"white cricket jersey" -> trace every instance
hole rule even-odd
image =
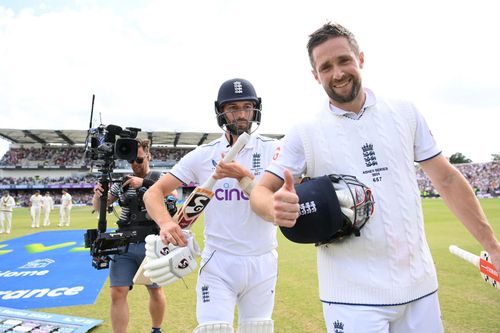
[[[43,201],[43,206],[45,211],[49,211],[54,208],[54,205],[53,200],[51,196],[43,196],[42,203]]]
[[[268,252],[277,247],[276,228],[273,224],[264,220],[252,211],[249,202],[249,198],[240,187],[238,181],[233,178],[225,178],[217,181],[213,189],[214,195],[204,212],[205,216],[204,224],[205,251],[222,251],[237,255],[258,255]],[[187,185],[191,182],[202,184],[210,177],[221,158],[221,153],[227,153],[229,149],[227,138],[223,135],[218,139],[198,147],[183,157],[170,172],[174,176]],[[277,140],[253,134],[248,143],[238,154],[235,160],[254,174],[255,178],[259,179],[272,158],[278,144]]]
[[[62,207],[66,207],[71,208],[72,206],[72,196],[68,193],[61,195],[61,205]]]
[[[43,204],[43,197],[40,195],[33,195],[30,197],[31,207],[37,208],[40,208]]]
[[[372,189],[375,201],[375,212],[371,219],[361,231],[361,237],[351,236],[343,241],[318,247],[318,271],[320,295],[322,302],[393,305],[412,301],[437,290],[436,272],[425,236],[420,196],[416,179],[414,161],[423,161],[438,155],[440,151],[424,119],[411,103],[400,101],[393,101],[377,98],[367,89],[367,98],[362,112],[356,117],[338,109],[333,109],[328,102],[320,113],[290,130],[282,144],[280,155],[267,170],[282,178],[284,167],[297,176],[305,172],[309,176],[315,177],[333,173],[353,175]]]
[[[15,201],[13,197],[9,195],[7,196],[2,196],[0,200],[0,211],[8,212],[12,212],[15,205]]]

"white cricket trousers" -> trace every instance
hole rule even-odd
[[[0,233],[3,233],[4,231],[10,234],[12,222],[12,212],[8,211],[0,211]],[[6,225],[5,223],[6,220]]]
[[[69,226],[70,224],[70,217],[71,207],[65,207],[61,206],[60,209],[60,221],[59,226]]]
[[[344,332],[349,333],[361,332],[368,333],[443,333],[444,330],[441,319],[441,315],[437,293],[437,292],[403,305],[387,306],[350,305],[340,304],[323,303],[323,307],[324,317],[328,333]]]
[[[226,322],[232,325],[234,317],[235,306],[238,306],[238,322],[255,319],[264,320],[272,318],[275,296],[275,288],[277,277],[277,252],[273,250],[262,255],[256,256],[237,256],[219,251],[203,252],[196,289],[197,295],[197,301],[196,314],[198,323],[202,324],[210,322]]]
[[[49,226],[50,224],[50,214],[51,210],[49,209],[43,209],[44,220],[43,221],[43,226]]]
[[[34,207],[32,206],[30,210],[31,212],[32,222],[31,227],[34,228],[34,227],[38,228],[40,225],[41,207]]]

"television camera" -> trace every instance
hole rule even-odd
[[[90,122],[89,128],[85,144],[85,157],[91,160],[92,165],[96,166],[100,175],[98,181],[102,185],[103,191],[100,201],[99,217],[97,229],[88,229],[84,236],[85,247],[90,248],[90,254],[92,257],[92,266],[98,269],[108,268],[111,259],[110,255],[117,254],[121,254],[127,252],[130,241],[134,236],[134,231],[126,232],[112,232],[106,233],[107,225],[106,219],[109,184],[113,181],[112,176],[116,159],[133,160],[137,158],[138,143],[135,139],[141,130],[140,128],[127,127],[123,130],[120,126],[114,125],[101,125],[96,128],[92,128],[92,120],[95,95],[93,95]]]

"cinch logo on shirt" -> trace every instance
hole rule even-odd
[[[220,201],[232,201],[249,200],[249,197],[241,190],[237,188],[229,188],[229,184],[228,183],[224,183],[223,188],[218,188],[214,193],[215,198]]]

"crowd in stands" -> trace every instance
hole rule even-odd
[[[53,167],[78,168],[87,168],[92,164],[89,159],[84,157],[84,147],[48,147],[36,148],[32,147],[30,148],[10,148],[0,160],[0,166],[19,166],[25,168]],[[152,163],[157,163],[161,161],[168,162],[172,165],[181,158],[188,152],[194,148],[180,148],[158,147],[151,147]]]
[[[151,152],[152,157],[152,161],[158,160],[161,161],[178,161],[186,154],[194,148],[180,148],[156,147],[152,147]]]
[[[37,177],[39,176],[31,177],[18,177],[16,178],[12,177],[8,177],[0,178],[0,185],[27,185],[31,186],[35,185],[74,184],[83,184],[81,183],[90,184],[95,184],[97,181],[97,177],[94,175],[89,174],[89,175],[76,176],[62,177]]]
[[[84,161],[84,147],[60,147],[24,148],[10,148],[0,160],[0,167],[18,166],[25,167],[40,166],[58,168],[63,165],[67,168],[69,166],[85,168],[89,166],[90,161]],[[472,186],[479,197],[500,197],[500,160],[484,163],[455,164],[455,166],[466,178]],[[43,189],[45,185],[64,184],[94,184],[98,181],[95,175],[87,174],[82,176],[60,177],[8,177],[0,178],[0,185],[9,186],[17,185],[37,186]],[[152,156],[151,167],[167,169],[173,166],[176,162],[193,148],[152,147],[151,152]],[[417,165],[416,169],[419,188],[423,197],[435,197],[439,195],[423,171]],[[128,163],[124,161],[116,161],[116,168],[129,168]],[[86,195],[82,195],[82,203],[89,202]],[[90,191],[82,188],[81,191]]]
[[[83,158],[84,154],[84,147],[71,147],[63,148],[45,147],[39,148],[31,147],[29,148],[10,148],[0,160],[0,165],[7,166],[36,167],[42,166],[55,167],[79,167],[87,165]]]
[[[478,197],[500,197],[500,161],[491,161],[493,162],[481,163],[454,164],[454,166],[461,172],[472,186]],[[421,168],[417,168],[417,177],[419,188],[423,197],[437,197],[439,195]]]

